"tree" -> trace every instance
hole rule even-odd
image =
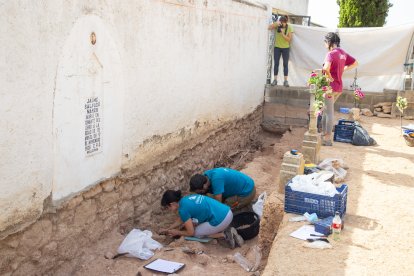
[[[388,16],[389,8],[393,6],[389,0],[336,0],[340,8],[339,17],[339,22],[338,27],[382,27],[386,22],[386,17]]]
[[[407,108],[408,104],[407,99],[405,98],[400,97],[402,96],[398,96],[396,101],[396,105],[400,112],[400,124],[402,129],[402,118],[404,110],[405,109]]]

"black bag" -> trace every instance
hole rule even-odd
[[[352,142],[353,145],[360,146],[368,146],[375,145],[377,144],[375,140],[369,136],[368,132],[357,122],[355,122],[354,125],[355,127]]]

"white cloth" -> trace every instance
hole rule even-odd
[[[358,78],[357,82],[363,91],[374,92],[381,92],[385,89],[402,89],[404,74],[404,67],[414,29],[414,24],[407,24],[398,26],[375,28],[344,28],[334,29],[294,25],[294,34],[291,45],[289,67],[289,81],[292,86],[305,86],[311,71],[315,69],[321,69],[327,52],[327,50],[324,45],[324,36],[329,32],[334,32],[338,31],[341,39],[341,48],[358,60]],[[354,79],[355,71],[354,69],[344,73],[343,80],[344,89],[349,89]]]

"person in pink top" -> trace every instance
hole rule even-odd
[[[325,74],[331,82],[330,84],[332,88],[333,93],[325,98],[325,107],[322,118],[322,131],[323,135],[322,144],[326,146],[332,146],[332,132],[334,121],[334,104],[341,94],[343,89],[342,78],[343,71],[349,70],[356,67],[359,63],[353,57],[340,48],[340,39],[337,33],[330,32],[325,37],[325,46],[329,51],[326,56],[323,68]]]

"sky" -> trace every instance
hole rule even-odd
[[[336,28],[338,23],[339,11],[339,7],[336,3],[336,0],[309,0],[308,13],[311,17],[311,21],[318,24],[331,28]],[[389,11],[385,26],[394,26],[403,24],[408,23],[414,23],[414,18],[413,14],[414,8],[414,0],[392,0],[390,1],[393,5]]]

